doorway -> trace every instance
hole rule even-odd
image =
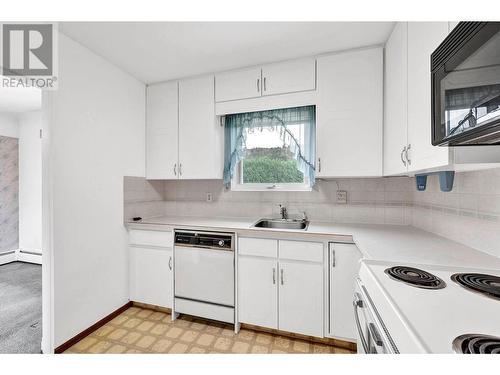
[[[42,337],[42,153],[41,130],[42,123],[41,104],[41,92],[36,89],[26,89],[0,88],[0,353],[40,353]]]

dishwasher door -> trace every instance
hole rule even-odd
[[[234,251],[212,249],[206,248],[176,246],[174,249],[174,292],[176,297],[234,307],[235,295],[235,290]]]

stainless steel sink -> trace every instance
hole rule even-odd
[[[302,230],[307,230],[309,223],[307,220],[303,220],[281,219],[262,219],[253,224],[253,227],[260,228],[279,229]]]

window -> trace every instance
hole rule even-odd
[[[315,112],[313,106],[231,115],[226,117],[226,147],[225,181],[234,190],[270,191],[277,190],[310,190],[314,182]]]

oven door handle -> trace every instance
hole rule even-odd
[[[353,302],[354,314],[356,324],[359,336],[365,353],[369,355],[369,350],[368,345],[363,332],[359,318],[358,312],[358,308],[362,308],[363,306],[363,301],[360,296],[359,293],[355,293]]]

